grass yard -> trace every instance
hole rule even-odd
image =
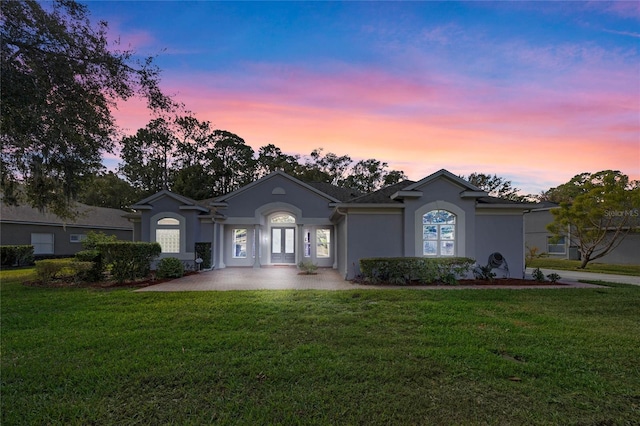
[[[640,265],[627,265],[607,264],[594,262],[588,263],[585,269],[578,269],[581,263],[581,262],[577,260],[557,259],[548,257],[534,258],[527,263],[527,267],[534,268],[542,268],[562,270],[567,270],[587,272],[603,273],[623,275],[640,276]]]
[[[3,425],[32,424],[241,424],[254,425],[399,424],[619,425],[638,424],[640,412],[640,287],[619,285],[600,289],[476,290],[268,291],[165,293],[136,293],[126,289],[110,290],[23,287],[19,281],[29,278],[30,270],[1,272],[1,405]]]

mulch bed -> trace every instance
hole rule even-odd
[[[106,289],[129,288],[142,288],[174,280],[173,278],[159,279],[152,277],[147,277],[142,279],[134,281],[128,281],[123,283],[119,283],[114,281],[106,281],[89,283],[83,282],[78,283],[71,280],[59,279],[54,280],[47,284],[44,284],[40,281],[27,281],[22,284],[29,287],[52,288],[85,288]],[[184,273],[184,276],[196,274],[199,272],[193,271],[189,271]]]
[[[353,280],[354,283],[368,285],[391,286],[407,287],[420,286],[454,287],[464,286],[465,287],[492,287],[496,286],[505,287],[540,286],[566,286],[570,284],[559,282],[553,283],[549,281],[541,282],[529,279],[530,280],[511,278],[497,278],[492,281],[473,279],[464,279],[458,280],[458,283],[454,285],[443,283],[437,283],[425,284],[418,282],[414,282],[407,284],[379,283],[374,284],[364,281]]]

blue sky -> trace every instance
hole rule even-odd
[[[375,158],[389,163],[390,168],[403,170],[415,181],[443,167],[457,174],[484,172],[507,177],[525,192],[536,193],[565,182],[579,172],[617,169],[640,180],[640,6],[636,2],[262,2],[86,1],[93,19],[104,19],[110,23],[110,35],[143,55],[155,55],[163,73],[163,88],[201,119],[209,121],[216,127],[236,133],[255,149],[272,142],[288,153],[306,155],[316,148],[357,159]],[[114,113],[122,126],[132,133],[149,120],[140,103],[129,102]]]

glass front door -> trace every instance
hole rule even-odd
[[[295,264],[295,228],[289,227],[275,227],[271,229],[271,263],[278,263]]]

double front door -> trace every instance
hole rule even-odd
[[[282,264],[295,264],[295,227],[273,227],[271,230],[271,263]]]

